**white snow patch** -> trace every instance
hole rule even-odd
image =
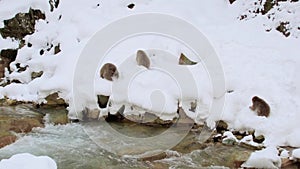
[[[57,166],[54,160],[47,156],[35,156],[31,154],[27,153],[22,153],[24,154],[17,154],[8,159],[4,159],[0,161],[0,169],[21,169],[19,168],[26,169],[57,169]]]
[[[296,149],[292,151],[292,157],[298,159],[300,159],[300,149]]]
[[[256,168],[280,168],[281,164],[281,159],[278,155],[278,152],[276,148],[274,147],[268,147],[268,148],[258,151],[252,153],[248,160],[244,163],[243,163],[241,167]]]

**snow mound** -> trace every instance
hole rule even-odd
[[[0,169],[21,169],[19,168],[26,169],[57,169],[57,166],[54,160],[47,156],[35,156],[28,153],[24,153],[22,154],[17,154],[8,159],[4,159],[0,161]]]
[[[268,147],[268,148],[252,153],[248,160],[244,163],[243,162],[242,167],[251,168],[280,168],[281,164],[281,159],[278,155],[278,150],[274,147]]]

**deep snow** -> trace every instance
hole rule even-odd
[[[300,103],[300,88],[299,90],[300,80],[297,75],[300,70],[299,50],[298,46],[299,42],[297,31],[292,32],[293,36],[287,38],[273,29],[278,19],[271,23],[265,16],[259,16],[242,22],[237,18],[249,8],[255,8],[246,0],[240,0],[231,5],[226,1],[215,0],[203,1],[192,0],[188,2],[180,0],[175,0],[170,3],[157,0],[136,0],[134,9],[128,9],[127,6],[131,1],[106,0],[102,1],[97,0],[61,1],[58,7],[54,12],[50,12],[50,7],[47,1],[32,0],[21,3],[5,0],[1,0],[0,6],[6,6],[0,10],[0,20],[9,19],[19,12],[27,12],[30,7],[41,9],[46,15],[46,20],[37,21],[35,34],[24,37],[27,43],[31,43],[32,47],[26,46],[19,50],[16,60],[10,65],[14,72],[7,74],[7,78],[19,80],[25,84],[13,84],[0,88],[0,97],[6,96],[13,99],[40,102],[50,93],[58,91],[60,96],[70,103],[70,115],[75,113],[72,104],[72,88],[73,76],[77,59],[88,40],[96,32],[112,21],[128,15],[149,12],[155,12],[168,14],[182,18],[191,23],[204,33],[211,42],[218,54],[224,70],[226,81],[226,89],[235,91],[227,94],[222,116],[222,119],[228,122],[231,128],[239,130],[255,129],[257,135],[262,134],[266,137],[264,145],[271,148],[277,146],[289,146],[300,147],[300,133],[298,124]],[[260,96],[270,104],[272,114],[268,118],[256,116],[254,112],[250,111],[251,99],[255,95]],[[294,25],[299,24],[299,1],[292,6],[285,5],[276,18],[287,18]],[[177,55],[185,50],[171,43],[158,43],[155,39],[147,44]],[[44,53],[43,57],[39,53],[40,49],[47,49],[47,43],[56,45],[60,44],[61,52],[55,55],[53,49]],[[0,48],[16,48],[17,44],[9,39],[4,40],[0,36]],[[20,63],[24,65],[29,65],[29,69],[19,74],[14,68],[16,63]],[[43,70],[43,77],[31,81],[30,76],[31,72]],[[118,54],[128,56],[136,50],[131,48],[124,48]],[[149,72],[140,77],[141,82],[152,76],[156,76],[155,72]],[[141,94],[135,93],[135,102],[140,101]],[[173,107],[177,104],[172,97],[168,100]],[[123,58],[113,60],[116,64],[122,62]],[[265,28],[273,27],[272,31],[266,33]],[[162,90],[167,90],[169,86],[161,85]],[[265,150],[273,155],[278,152]],[[290,15],[289,10],[295,11]],[[196,57],[189,55],[192,59]],[[163,76],[158,78],[164,80]]]

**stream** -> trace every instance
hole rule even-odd
[[[135,154],[141,154],[148,148],[142,144],[138,144],[134,142],[125,142],[111,136],[107,126],[126,134],[130,138],[143,138],[152,137],[160,134],[164,132],[167,128],[141,125],[134,123],[126,123],[114,122],[109,125],[105,125],[102,121],[79,123],[69,123],[65,124],[55,123],[50,120],[62,121],[67,116],[62,116],[63,110],[54,110],[48,109],[44,118],[46,122],[45,127],[39,127],[35,128],[30,132],[26,134],[22,133],[17,134],[18,140],[15,142],[0,149],[0,159],[6,159],[15,154],[27,152],[37,156],[45,155],[53,158],[56,162],[59,169],[103,169],[109,168],[113,169],[124,168],[135,168],[139,169],[148,168],[210,168],[235,168],[240,161],[245,161],[253,150],[250,150],[236,145],[232,146],[224,145],[220,143],[213,143],[209,142],[203,143],[199,143],[199,131],[190,131],[184,139],[177,145],[169,150],[164,151],[163,155],[158,154],[152,157],[142,160]],[[157,140],[154,144],[160,145],[160,140]],[[51,114],[52,111],[61,113]],[[17,110],[22,112],[22,107]],[[24,109],[28,114],[28,109]],[[95,138],[101,138],[96,141]]]

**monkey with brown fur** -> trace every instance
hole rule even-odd
[[[137,53],[136,60],[138,65],[141,65],[147,68],[148,70],[150,66],[150,60],[147,55],[143,50],[138,50]]]
[[[257,96],[254,96],[252,99],[252,106],[248,107],[252,110],[256,112],[258,116],[263,116],[268,117],[270,113],[270,108],[268,104],[262,99]]]
[[[114,77],[118,78],[119,76],[119,74],[115,65],[111,63],[107,63],[103,65],[100,71],[100,74],[101,78],[108,79],[106,80],[112,81],[112,77]]]

